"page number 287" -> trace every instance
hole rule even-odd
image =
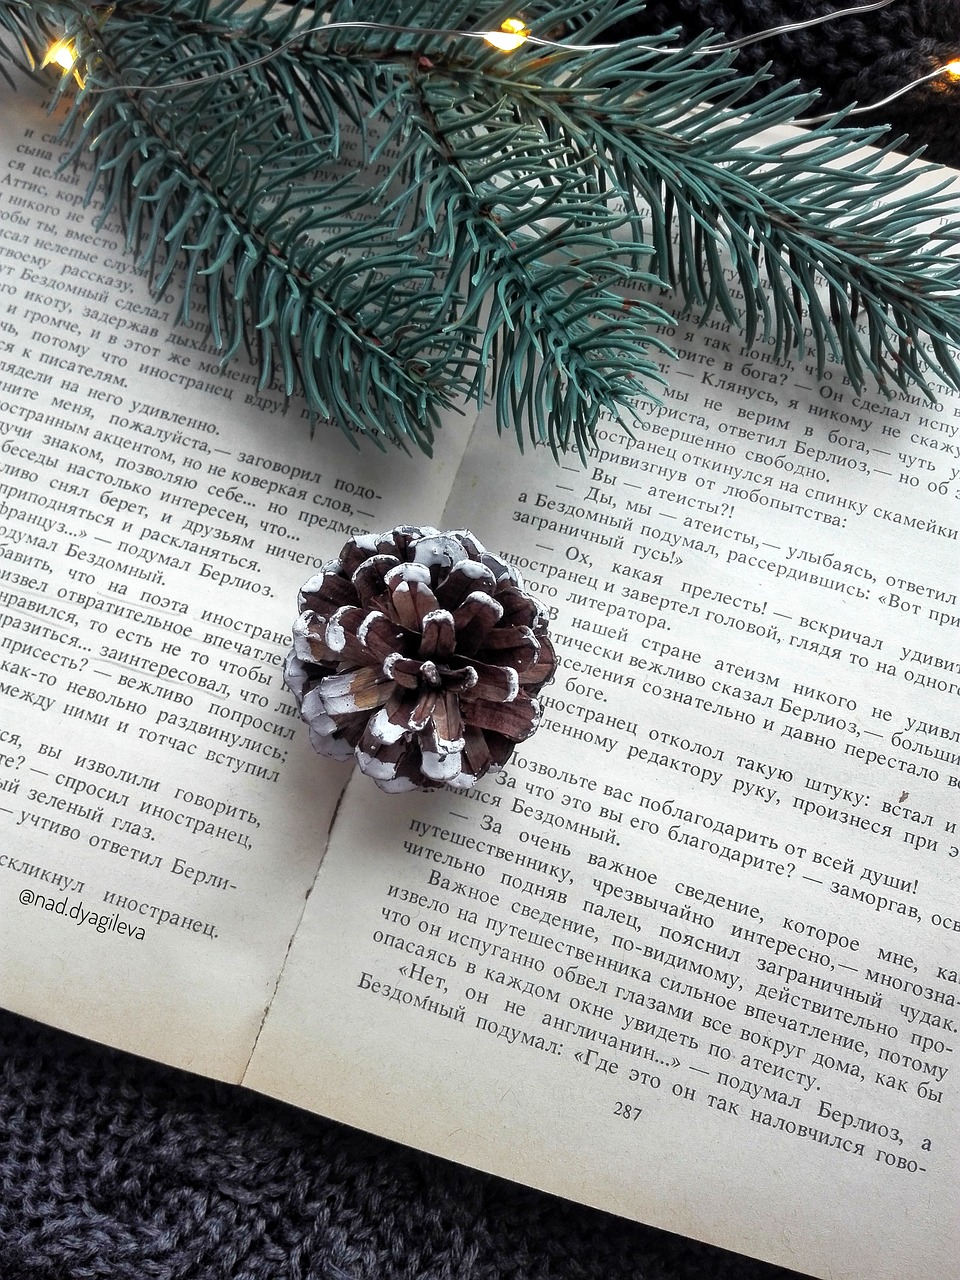
[[[623,1102],[615,1102],[614,1115],[627,1120],[637,1120],[643,1111],[641,1107]]]

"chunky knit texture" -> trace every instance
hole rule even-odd
[[[363,1134],[243,1091],[178,1073],[0,1012],[0,1280],[788,1280],[792,1273],[576,1206]],[[637,1175],[657,1178],[655,1167]]]
[[[821,98],[806,114],[819,114],[850,105],[878,102],[902,86],[960,56],[960,0],[899,0],[886,8],[859,16],[847,17],[749,45],[738,54],[738,69],[749,73],[767,65],[772,85],[796,81],[799,90],[820,92]],[[722,32],[733,39],[855,5],[859,0],[779,0],[649,0],[642,14],[622,22],[615,35],[656,33],[678,27],[686,38],[707,30]],[[960,168],[960,79],[945,77],[916,88],[882,110],[853,117],[850,124],[889,123],[892,136],[903,136],[902,150],[927,146],[926,157]]]

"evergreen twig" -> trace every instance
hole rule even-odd
[[[812,351],[819,369],[837,359],[858,389],[869,374],[884,388],[918,386],[933,396],[937,379],[959,386],[958,232],[949,220],[932,234],[922,225],[948,213],[945,195],[908,193],[909,165],[887,146],[863,155],[880,131],[842,128],[843,119],[783,142],[756,142],[757,131],[795,119],[811,101],[780,89],[745,107],[760,78],[739,76],[706,36],[671,52],[668,38],[639,37],[612,49],[523,47],[507,57],[474,39],[423,32],[497,27],[509,10],[478,11],[468,0],[334,0],[327,19],[416,26],[416,33],[369,29],[316,33],[317,14],[304,3],[241,8],[237,0],[131,0],[109,7],[84,0],[0,0],[0,23],[37,64],[53,36],[64,32],[77,48],[79,80],[64,74],[58,92],[71,100],[64,130],[75,155],[91,150],[95,163],[87,199],[100,198],[100,221],[119,210],[130,249],[158,292],[182,281],[181,316],[203,296],[213,339],[225,362],[246,346],[258,360],[262,386],[275,384],[351,434],[430,451],[441,410],[462,397],[493,396],[499,428],[555,450],[588,452],[602,412],[621,418],[636,397],[653,397],[663,382],[659,311],[651,285],[677,291],[687,313],[702,321],[717,311],[751,343],[763,336],[779,355]],[[583,45],[596,42],[624,8],[610,0],[589,7],[535,0],[523,10],[535,33]]]

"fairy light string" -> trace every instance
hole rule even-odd
[[[287,40],[260,57],[245,61],[230,69],[196,78],[154,83],[124,83],[107,86],[86,86],[88,92],[99,93],[120,90],[129,92],[168,91],[204,84],[263,65],[311,36],[331,35],[348,30],[481,41],[508,56],[526,45],[552,50],[576,53],[600,52],[621,47],[624,42],[592,43],[554,40],[534,35],[522,18],[507,18],[497,30],[465,30],[442,28],[425,28],[360,20],[328,22],[302,28]],[[710,43],[703,48],[703,54],[735,52],[756,43],[845,18],[876,11],[888,7],[895,0],[869,0],[864,3],[802,20],[782,24],[731,40]],[[875,102],[852,104],[840,113],[836,110],[795,120],[799,126],[812,126],[829,122],[841,114],[845,117],[880,110],[918,87],[946,76],[952,79],[960,79],[960,57],[922,74]],[[73,74],[81,88],[86,87],[77,69],[78,55],[72,41],[59,38],[50,45],[42,65],[56,65],[64,75]],[[682,46],[647,47],[643,52],[669,54],[682,52]]]

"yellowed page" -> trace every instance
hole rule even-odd
[[[326,842],[327,829],[348,773],[338,765],[320,771],[300,748],[297,717],[279,678],[301,583],[355,531],[439,517],[467,430],[456,420],[434,459],[356,449],[329,423],[312,433],[301,408],[257,387],[257,374],[238,361],[221,377],[200,317],[176,329],[173,294],[155,300],[131,265],[115,226],[95,232],[92,212],[81,208],[86,176],[54,173],[60,157],[54,127],[30,86],[0,93],[0,831],[0,999],[7,1007],[87,1036],[196,1071],[234,1079],[242,1073]]]
[[[698,333],[680,323],[672,337],[681,351],[663,407],[646,406],[632,442],[611,426],[589,468],[530,458],[509,466],[489,423],[479,423],[444,518],[520,566],[554,613],[561,663],[538,735],[472,792],[390,797],[353,778],[246,1081],[256,1088],[468,1164],[832,1280],[944,1280],[958,1256],[956,1035],[960,762],[958,397],[944,391],[939,408],[857,394],[835,370],[821,387],[801,365],[788,369],[710,325]]]

